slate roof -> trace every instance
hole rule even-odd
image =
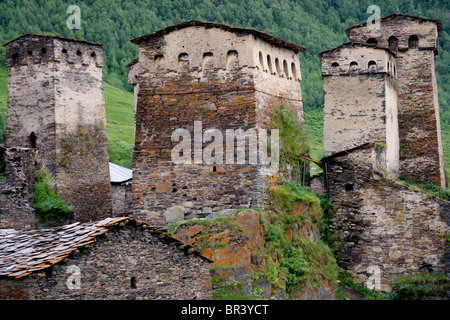
[[[24,37],[30,36],[31,37],[42,37],[53,38],[66,41],[76,42],[94,45],[101,46],[104,44],[92,42],[83,40],[79,40],[75,39],[52,35],[45,35],[32,33],[28,33],[11,40],[1,46],[5,46],[12,42],[13,42]]]
[[[415,16],[397,13],[393,13],[393,14],[388,15],[375,20],[380,20],[395,19],[399,18],[400,19],[407,19],[423,21],[430,21],[436,23],[438,31],[438,36],[442,36],[443,27],[442,26],[442,22],[438,19],[432,19]],[[367,22],[368,21],[366,21],[359,24],[346,28],[345,31],[348,35],[352,29],[361,27],[366,26]]]
[[[288,42],[279,38],[275,37],[254,29],[243,28],[231,26],[223,24],[206,21],[192,20],[182,22],[141,36],[130,40],[132,43],[139,44],[148,38],[160,37],[173,31],[181,29],[192,26],[201,26],[207,28],[219,28],[230,32],[242,34],[252,34],[276,46],[280,47],[284,47],[293,50],[297,52],[306,50],[305,48]]]
[[[5,276],[19,278],[26,276],[33,272],[45,269],[61,261],[78,248],[85,246],[94,242],[96,237],[105,233],[114,228],[121,227],[127,224],[145,228],[151,233],[161,239],[175,243],[178,248],[188,254],[193,253],[210,262],[213,262],[191,246],[179,240],[174,238],[169,234],[151,227],[147,223],[128,217],[117,217],[115,218],[109,218],[93,223],[76,223],[49,229],[45,229],[28,231],[5,229],[0,229],[0,276]]]
[[[129,169],[115,164],[110,162],[109,163],[110,179],[111,183],[119,183],[131,180],[132,178],[132,170]]]

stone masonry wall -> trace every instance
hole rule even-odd
[[[377,46],[389,47],[396,53],[398,86],[398,103],[400,146],[400,171],[405,177],[415,179],[422,183],[431,182],[439,186],[445,187],[445,181],[444,166],[437,94],[437,88],[435,78],[434,58],[437,53],[438,30],[436,22],[424,19],[399,15],[386,18],[381,20],[379,29],[369,28],[365,25],[354,27],[347,29],[347,34],[352,41],[366,42],[370,39],[377,42]],[[418,41],[411,40],[410,36],[417,36]]]
[[[0,229],[4,228],[11,229],[30,229],[35,227],[35,211],[32,206],[33,204],[34,188],[35,180],[34,182],[35,162],[36,150],[24,148],[6,148],[5,153],[5,160],[6,164],[5,171],[6,181],[0,184]]]
[[[264,73],[262,69],[256,67],[260,51],[253,48],[255,37],[251,35],[236,34],[215,28],[188,27],[159,37],[147,39],[140,44],[139,62],[130,67],[130,74],[134,75],[129,83],[138,85],[135,146],[133,158],[133,196],[135,217],[157,224],[165,224],[164,211],[169,207],[176,205],[185,208],[185,215],[207,214],[220,209],[247,206],[262,206],[266,197],[265,188],[268,178],[261,176],[259,164],[249,164],[248,155],[244,164],[230,164],[225,162],[217,164],[194,163],[177,165],[172,162],[171,152],[179,142],[170,140],[172,133],[179,128],[187,130],[190,134],[192,151],[194,135],[204,133],[208,129],[218,129],[223,135],[223,152],[226,153],[226,129],[243,130],[265,128],[267,124],[262,121],[270,111],[287,97],[296,102],[294,109],[297,114],[302,114],[300,87],[298,83],[300,71],[298,62],[294,68],[296,76],[273,72],[273,87],[296,89],[279,90],[268,95],[264,92],[257,96],[258,85],[256,72]],[[290,57],[284,51],[280,59],[291,66],[294,52],[290,51]],[[194,121],[202,121],[202,128],[194,127]],[[261,56],[265,57],[268,52],[261,48]],[[202,147],[208,147],[210,140],[204,141]],[[279,58],[273,68],[280,66]],[[224,39],[223,43],[216,42],[219,38]],[[272,90],[267,83],[266,90]],[[274,85],[280,82],[284,85]]]
[[[18,38],[6,44],[6,64],[9,68],[8,83],[8,104],[6,144],[27,147],[33,147],[39,150],[39,166],[48,169],[51,175],[51,184],[59,195],[73,210],[77,221],[88,221],[101,219],[111,214],[111,194],[109,172],[105,108],[104,103],[102,77],[103,53],[100,45],[87,42],[64,38],[29,34]]]
[[[373,171],[373,160],[376,155],[372,146],[368,146],[355,150],[348,154],[343,153],[327,159],[330,197],[338,210],[333,220],[332,231],[338,243],[337,256],[346,268],[353,273],[355,282],[365,285],[373,283],[376,269],[380,272],[380,286],[377,290],[390,291],[390,285],[397,276],[431,270],[441,272],[445,271],[445,236],[449,228],[443,219],[441,205],[433,199],[418,190],[411,190],[395,181],[385,179]]]
[[[188,300],[193,299],[212,299],[212,292],[209,271],[209,263],[195,254],[187,255],[171,243],[166,243],[148,231],[139,228],[126,226],[120,229],[113,229],[109,231],[87,247],[82,247],[70,255],[68,259],[40,272],[33,273],[23,278],[17,279],[6,277],[0,278],[0,299],[45,300],[66,300],[70,299],[95,300],[110,300],[123,299],[138,300],[147,299],[151,300],[164,299]],[[67,285],[68,280],[72,273],[69,268],[75,266],[80,269],[80,289],[69,289]]]

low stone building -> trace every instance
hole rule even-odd
[[[118,165],[110,162],[109,164],[111,184],[112,200],[112,213],[114,217],[120,216],[124,216],[129,215],[132,210],[132,170]]]
[[[190,246],[166,233],[152,228],[147,224],[131,218],[121,217],[107,219],[94,223],[77,223],[56,228],[30,231],[0,230],[0,299],[40,300],[79,299],[83,300],[146,299],[212,299],[212,293],[209,269],[210,260],[204,257]]]
[[[323,159],[327,171],[328,191],[332,200],[336,207],[336,214],[332,221],[331,230],[338,245],[336,254],[347,270],[353,273],[355,282],[380,291],[390,291],[391,282],[398,276],[427,271],[446,272],[446,243],[448,206],[422,191],[409,188],[402,182],[385,176],[385,170],[376,169],[377,160],[384,151],[374,143],[368,143],[332,155]]]

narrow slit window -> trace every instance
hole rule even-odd
[[[37,146],[37,138],[35,134],[35,132],[32,132],[29,137],[29,140],[31,148],[36,148]]]

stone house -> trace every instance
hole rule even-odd
[[[448,230],[449,204],[423,191],[409,188],[406,183],[397,179],[399,175],[424,183],[431,182],[438,186],[445,187],[441,137],[435,78],[434,61],[437,51],[437,38],[443,30],[440,21],[398,14],[393,14],[379,19],[380,28],[370,28],[365,23],[345,29],[351,42],[320,53],[324,88],[324,152],[326,156],[322,161],[326,191],[336,207],[336,214],[332,222],[332,228],[339,246],[336,252],[348,271],[353,273],[355,281],[377,290],[388,291],[393,280],[398,276],[432,270],[442,272],[447,270],[446,237]]]
[[[225,138],[227,130],[241,129],[245,132],[267,128],[270,112],[282,102],[288,105],[303,124],[303,110],[300,84],[301,76],[298,53],[304,48],[256,30],[236,27],[210,22],[193,20],[184,22],[130,40],[139,46],[139,57],[129,64],[129,83],[135,86],[135,144],[133,160],[133,204],[134,216],[158,225],[166,223],[163,213],[165,209],[174,205],[184,208],[186,215],[208,214],[222,209],[246,206],[262,207],[266,198],[265,192],[268,176],[261,174],[262,164],[236,163],[234,156],[235,150],[228,151],[233,161],[219,160],[207,164],[196,156],[192,162],[191,151],[186,155],[187,161],[176,165],[172,160],[172,152],[178,143],[171,138],[175,130],[185,130],[192,136],[205,134],[208,129],[218,130]],[[192,146],[196,148],[206,147],[213,138],[204,136]],[[225,152],[226,142],[224,137],[222,145]]]
[[[424,18],[401,14],[392,14],[379,19],[379,28],[374,28],[365,22],[348,28],[345,30],[350,41],[369,43],[379,47],[388,48],[395,53],[395,77],[398,96],[398,117],[400,152],[400,173],[407,178],[411,178],[423,183],[430,182],[442,187],[446,186],[439,114],[438,95],[434,62],[438,53],[438,37],[442,35],[442,24],[440,20]]]
[[[147,224],[129,217],[110,218],[93,223],[76,223],[55,228],[29,231],[22,231],[7,229],[0,230],[0,299],[41,300],[59,300],[82,299],[88,300],[143,299],[212,299],[211,281],[209,271],[210,260],[204,257],[190,246],[164,232],[152,228]]]
[[[61,37],[28,33],[12,40],[2,46],[6,47],[5,63],[8,68],[8,83],[6,145],[37,149],[39,168],[46,168],[50,176],[50,182],[55,191],[73,209],[76,221],[96,221],[111,215],[111,189],[108,166],[108,150],[106,126],[106,116],[103,92],[102,69],[104,62],[101,44]]]
[[[112,214],[114,217],[119,216],[129,215],[132,209],[131,205],[132,199],[131,200],[132,182],[132,170],[115,164],[110,162],[109,164],[111,184],[112,202]]]

